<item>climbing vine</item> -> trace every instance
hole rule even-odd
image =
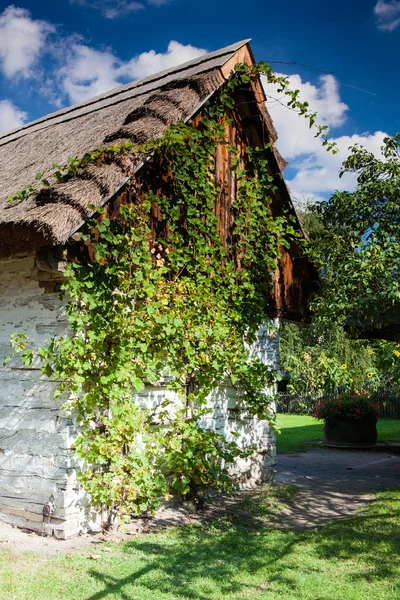
[[[92,162],[100,162],[113,155],[138,153],[152,158],[143,169],[145,176],[131,185],[133,201],[120,206],[118,217],[110,219],[106,210],[93,207],[94,217],[87,223],[81,236],[88,250],[79,261],[68,262],[63,286],[71,335],[55,338],[38,351],[29,348],[25,336],[15,335],[11,342],[26,364],[31,364],[36,354],[40,357],[44,374],[60,382],[55,396],[67,397],[64,407],[75,415],[81,431],[75,449],[86,464],[79,477],[95,505],[107,508],[109,523],[116,514],[127,516],[157,509],[160,498],[174,492],[191,496],[200,503],[203,488],[233,489],[227,466],[240,456],[248,456],[252,448],[244,450],[212,430],[200,426],[208,411],[207,400],[212,390],[227,383],[236,387],[243,411],[273,421],[264,391],[272,382],[274,373],[251,352],[268,309],[269,293],[281,247],[287,247],[296,235],[291,215],[273,216],[270,204],[276,188],[267,160],[267,148],[247,148],[244,158],[226,139],[225,126],[235,119],[235,89],[245,89],[262,72],[288,96],[290,105],[314,125],[315,115],[289,90],[287,80],[276,77],[265,63],[252,68],[239,63],[220,94],[204,112],[197,130],[184,123],[170,126],[162,138],[139,147],[132,144],[99,148],[80,159],[72,158],[64,165],[53,165],[53,172],[37,174],[37,186],[29,186],[9,198],[19,202],[55,181],[67,181]],[[228,240],[221,241],[215,207],[221,190],[216,182],[214,159],[217,146],[225,145],[238,189],[232,209],[234,218]],[[150,405],[139,400],[146,386],[161,384],[169,391]],[[161,216],[156,236],[151,229],[151,214],[155,206]],[[334,151],[323,127],[316,134],[324,136],[323,143]]]

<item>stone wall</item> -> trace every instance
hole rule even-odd
[[[12,333],[25,333],[34,345],[39,346],[55,334],[66,330],[66,324],[62,304],[58,293],[46,293],[46,287],[41,287],[40,276],[33,257],[18,259],[0,262],[0,519],[27,528],[46,531],[62,538],[80,532],[83,511],[88,510],[83,505],[83,495],[76,480],[76,470],[77,462],[71,449],[76,433],[72,420],[61,410],[61,406],[53,398],[56,384],[43,376],[35,363],[31,369],[24,368],[18,358],[14,359],[5,369],[2,365],[2,359],[10,353],[9,338]],[[44,523],[42,509],[49,502],[56,505],[56,513]]]
[[[214,411],[202,419],[201,425],[205,428],[214,430],[224,435],[228,441],[235,441],[242,449],[254,444],[255,452],[248,459],[237,459],[234,465],[230,465],[228,469],[231,475],[237,478],[241,488],[251,487],[273,479],[276,460],[275,434],[271,433],[267,421],[262,421],[255,417],[238,410],[238,402],[235,390],[230,387],[216,389],[210,396],[210,405]]]
[[[80,466],[73,453],[73,445],[77,432],[73,421],[53,398],[56,384],[41,374],[37,363],[27,370],[16,357],[4,368],[1,360],[10,353],[9,338],[12,333],[25,333],[35,346],[39,346],[54,335],[68,330],[62,303],[56,290],[59,274],[45,273],[37,269],[33,256],[0,262],[0,519],[18,526],[45,532],[60,538],[66,538],[96,524],[97,515],[90,507],[87,498],[77,482],[76,473]],[[255,443],[256,449],[254,455],[245,461],[239,461],[231,471],[240,476],[243,486],[271,478],[275,461],[275,438],[269,432],[267,423],[259,421],[253,417],[240,415],[237,411],[235,391],[228,387],[214,391],[209,400],[214,412],[202,422],[205,427],[213,428],[233,439],[232,432],[239,433],[239,442],[244,444]],[[267,362],[276,361],[276,339],[263,328],[256,350]],[[163,386],[149,388],[134,399],[153,406],[166,394]],[[50,518],[43,518],[43,507],[49,503],[55,506],[55,511]]]

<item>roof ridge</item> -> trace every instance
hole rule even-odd
[[[29,133],[29,129],[43,123],[49,122],[58,117],[69,114],[92,105],[95,111],[95,105],[100,102],[111,98],[125,92],[139,88],[153,82],[160,81],[169,75],[178,74],[183,72],[189,68],[210,61],[214,58],[223,56],[236,51],[243,46],[251,41],[249,38],[209,53],[203,54],[196,58],[177,65],[171,68],[117,87],[107,91],[84,102],[66,107],[25,124],[15,129],[0,135],[0,145],[12,140],[14,136],[20,137],[20,134]]]

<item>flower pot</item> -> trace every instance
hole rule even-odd
[[[344,448],[371,448],[376,445],[377,437],[377,430],[376,426],[377,420],[375,416],[369,416],[358,419],[340,418],[325,421],[324,434],[324,445],[329,447]]]

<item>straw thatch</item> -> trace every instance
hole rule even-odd
[[[85,169],[84,175],[68,182],[54,185],[50,193],[46,190],[36,196],[12,206],[6,198],[28,183],[34,183],[35,172],[45,170],[55,162],[66,162],[68,156],[83,156],[87,151],[104,145],[126,141],[139,143],[162,136],[168,125],[190,116],[202,100],[220,86],[222,82],[218,73],[213,72],[178,81],[176,88],[169,84],[169,89],[160,89],[159,93],[153,92],[112,105],[71,120],[65,121],[25,135],[7,144],[0,146],[0,198],[1,224],[0,234],[3,245],[9,235],[12,245],[16,241],[14,237],[17,233],[20,244],[34,233],[32,241],[36,244],[41,235],[44,243],[64,243],[70,235],[90,213],[88,205],[100,206],[103,200],[117,191],[126,178],[126,174],[119,164],[91,165]],[[132,162],[132,170],[136,165]]]
[[[27,251],[41,246],[63,244],[83,223],[92,214],[89,205],[101,206],[120,189],[126,181],[140,166],[140,157],[131,156],[108,163],[90,165],[75,177],[65,183],[55,183],[51,188],[11,205],[7,198],[28,184],[33,184],[36,172],[50,170],[53,163],[65,163],[69,156],[82,156],[91,149],[126,141],[140,143],[161,137],[169,124],[190,119],[225,81],[221,68],[247,41],[226,48],[146,79],[122,87],[77,106],[62,110],[0,137],[0,256]],[[265,119],[273,141],[277,137],[266,110]],[[283,159],[276,154],[280,166],[284,167]]]

